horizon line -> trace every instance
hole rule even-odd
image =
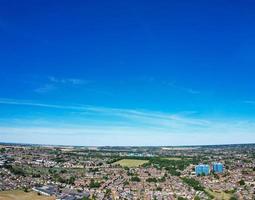
[[[255,145],[255,142],[247,143],[232,143],[226,144],[228,143],[216,144],[206,144],[188,145],[172,145],[168,146],[164,145],[127,145],[70,145],[52,144],[42,144],[32,143],[28,143],[6,142],[0,142],[0,145],[5,145],[5,146],[9,145],[16,146],[14,145],[27,146],[42,146],[61,147],[196,147],[215,146],[223,146],[242,145]]]

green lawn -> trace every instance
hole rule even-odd
[[[27,193],[20,190],[15,190],[11,191],[8,191],[0,192],[0,200],[54,200],[57,198],[45,196],[41,195],[39,195],[35,192],[27,192]]]
[[[212,191],[208,189],[205,190],[216,198],[215,199],[229,200],[231,198],[231,194],[229,194],[223,191],[220,192],[216,191]]]
[[[121,160],[116,162],[113,164],[118,164],[124,167],[138,167],[148,162],[148,160],[131,159],[123,159]]]

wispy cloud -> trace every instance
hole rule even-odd
[[[34,91],[37,93],[41,93],[41,94],[50,92],[55,90],[58,88],[54,85],[50,84],[46,84],[41,87],[35,89]]]
[[[89,82],[81,79],[71,78],[57,78],[53,76],[50,76],[49,79],[49,81],[53,83],[64,84],[80,85],[87,83]]]
[[[166,85],[171,87],[182,91],[185,92],[192,94],[200,94],[201,92],[197,90],[187,87],[185,87],[175,84],[177,83],[171,82],[165,82]]]
[[[34,90],[36,93],[43,94],[50,92],[52,92],[62,88],[65,88],[67,86],[78,86],[82,85],[87,84],[90,82],[85,80],[73,78],[58,78],[53,76],[49,76],[46,81],[43,85],[39,87]]]
[[[192,94],[196,95],[194,94],[198,94],[202,93],[198,90],[193,88],[187,87],[175,82],[175,81],[162,80],[158,80],[157,78],[151,76],[147,77],[149,76],[144,76],[140,78],[142,82],[143,81],[146,82],[152,84],[150,83],[155,83],[169,87],[174,89],[179,90],[186,93]]]
[[[12,127],[0,126],[1,141],[12,142],[34,143],[43,144],[51,144],[74,145],[86,145],[90,146],[115,145],[121,146],[122,145],[163,145],[167,146],[174,145],[184,145],[207,144],[226,144],[241,143],[254,142],[255,140],[252,130],[239,129],[235,127],[230,129],[227,135],[224,129],[219,132],[211,131],[206,133],[201,131],[187,132],[183,130],[177,131],[161,129],[151,128],[116,126],[94,126],[72,127],[44,127],[40,126],[20,127]]]
[[[39,109],[47,108],[54,109],[60,109],[77,113],[79,119],[83,123],[78,123],[76,117],[74,120],[66,119],[65,116],[61,116],[61,121],[51,118],[46,118],[38,119],[31,117],[31,120],[20,119],[20,121],[15,123],[9,122],[12,126],[5,126],[6,123],[0,123],[0,132],[1,140],[6,141],[25,140],[29,141],[33,139],[37,143],[48,143],[55,139],[61,144],[67,144],[71,140],[72,144],[83,145],[126,145],[130,144],[137,145],[146,145],[153,144],[155,145],[192,144],[225,143],[244,142],[246,141],[255,142],[255,137],[254,133],[255,129],[255,121],[251,120],[220,119],[214,120],[207,117],[195,117],[196,113],[186,111],[178,113],[167,113],[148,110],[102,107],[87,105],[63,105],[39,103],[34,101],[7,99],[0,99],[0,104],[14,105],[19,106],[33,106]],[[92,120],[96,120],[92,123],[87,120],[88,116],[94,116]],[[40,134],[43,138],[39,141],[37,136]],[[44,120],[43,124],[40,120]]]
[[[184,125],[204,126],[209,124],[210,122],[207,120],[187,117],[182,113],[186,112],[176,113],[172,114],[154,111],[143,110],[131,109],[113,108],[109,107],[103,107],[87,105],[66,105],[48,104],[29,101],[10,99],[0,99],[0,104],[4,104],[24,106],[42,107],[47,108],[57,109],[72,110],[82,113],[88,113],[101,116],[107,118],[107,116],[116,116],[119,120],[126,119],[131,120],[131,122],[147,124],[153,126],[160,126],[164,127],[166,126],[175,127],[179,126],[180,127]]]
[[[18,105],[21,106],[28,106],[45,107],[49,108],[64,109],[77,109],[76,107],[70,106],[65,106],[50,104],[38,103],[30,101],[25,100],[21,100],[11,99],[0,98],[0,104]]]

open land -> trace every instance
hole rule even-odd
[[[138,167],[148,162],[148,160],[131,159],[123,159],[114,163],[117,164],[118,164],[124,167]]]
[[[6,191],[0,192],[0,200],[55,200],[55,198],[54,197],[50,197],[41,195],[39,195],[35,192],[26,192],[19,190],[13,190],[11,191]]]

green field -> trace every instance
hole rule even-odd
[[[212,191],[207,189],[206,191],[210,194],[214,196],[216,200],[217,199],[228,200],[231,198],[231,194],[229,194],[225,192],[221,191],[223,192]]]
[[[131,159],[123,159],[121,160],[116,162],[113,164],[118,164],[124,167],[138,167],[148,162],[148,160]]]
[[[32,192],[26,192],[28,193],[19,190],[15,190],[13,191],[8,191],[0,192],[0,200],[55,200],[55,198],[54,197],[50,197],[41,195],[36,194],[38,193]]]

